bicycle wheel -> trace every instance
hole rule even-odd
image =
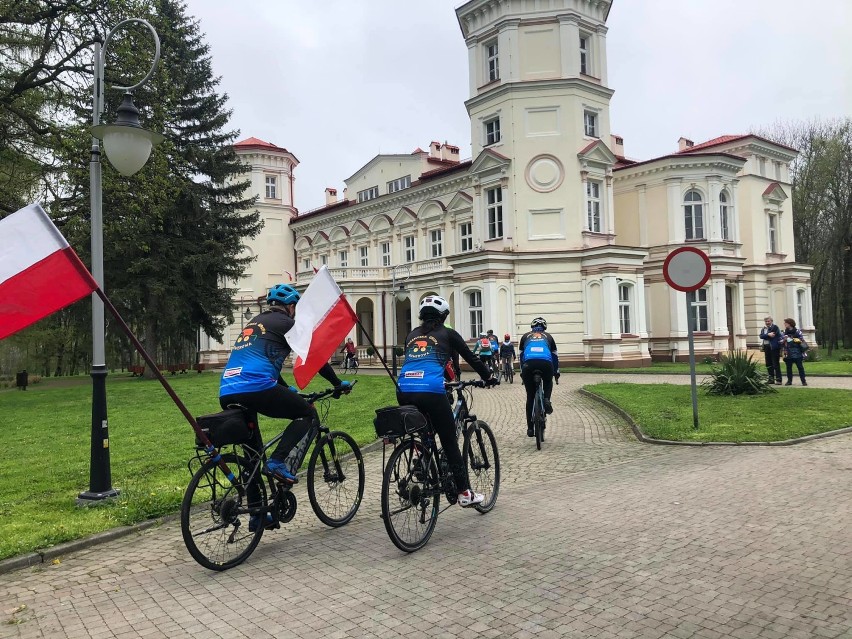
[[[533,408],[533,425],[536,444],[537,449],[540,450],[543,439],[543,425],[544,409],[540,387],[535,397]]]
[[[474,506],[481,513],[489,512],[495,506],[500,484],[500,469],[499,456],[495,437],[489,425],[481,420],[476,420],[465,433],[463,449],[463,457],[466,461],[471,490],[484,495],[485,499],[481,504]]]
[[[352,371],[354,375],[357,375],[359,364],[357,359],[356,359],[352,361]]]
[[[181,505],[181,530],[186,547],[192,557],[201,565],[211,570],[222,571],[238,565],[250,556],[259,542],[265,528],[261,524],[253,531],[249,531],[249,518],[254,513],[263,519],[267,510],[266,488],[259,475],[255,475],[250,484],[246,483],[254,467],[244,458],[230,453],[223,455],[223,459],[237,479],[234,486],[215,462],[207,459],[195,473],[188,486]],[[238,487],[244,489],[244,496],[240,495]]]
[[[509,371],[509,380],[510,384],[513,384],[514,372],[514,366],[510,364]]]
[[[436,525],[441,492],[437,466],[431,452],[424,452],[418,456],[414,456],[415,447],[422,451],[424,447],[419,443],[409,440],[397,446],[391,454],[383,475],[381,502],[382,515],[388,536],[397,548],[405,552],[413,552],[423,547],[428,541]]]
[[[364,487],[364,469],[362,453],[352,438],[344,432],[335,431],[323,436],[313,449],[307,469],[307,490],[311,505],[319,520],[330,527],[338,527],[346,524],[354,517],[361,503]]]

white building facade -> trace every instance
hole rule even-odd
[[[431,293],[449,299],[453,326],[469,340],[485,329],[518,338],[536,315],[546,317],[564,365],[591,363],[616,367],[646,365],[653,359],[686,358],[687,321],[693,323],[698,354],[712,354],[756,344],[763,316],[796,317],[806,332],[813,330],[810,302],[810,266],[795,264],[788,165],[796,151],[753,136],[728,136],[697,146],[683,139],[677,153],[641,163],[625,159],[622,138],[611,134],[609,105],[613,90],[607,86],[606,22],[613,0],[554,0],[544,3],[515,0],[472,0],[455,10],[468,50],[470,93],[465,103],[471,120],[471,160],[460,161],[458,147],[438,142],[409,154],[377,156],[347,180],[342,199],[329,188],[325,207],[297,216],[291,200],[265,204],[283,220],[289,215],[290,238],[267,239],[267,228],[249,249],[256,255],[275,250],[247,279],[240,293],[262,295],[283,255],[298,287],[309,284],[315,269],[326,263],[355,308],[362,325],[353,332],[359,347],[367,347],[367,332],[380,349],[401,341],[416,321],[419,300]],[[709,284],[689,298],[668,288],[662,277],[662,263],[669,251],[690,243],[709,253],[713,269]],[[236,147],[260,176],[277,156],[291,180],[296,161],[289,152]]]

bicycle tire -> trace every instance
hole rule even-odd
[[[416,445],[423,448],[421,444],[409,440],[395,448],[391,454],[383,474],[381,502],[382,516],[388,536],[397,548],[405,552],[411,553],[421,548],[427,543],[435,528],[439,511],[441,488],[436,462],[431,452],[425,452],[415,459],[412,454]]]
[[[352,365],[353,375],[357,375],[359,367],[359,364],[357,359],[352,362]]]
[[[475,509],[481,513],[486,513],[493,509],[499,492],[500,482],[500,470],[499,455],[495,437],[489,425],[485,421],[477,420],[465,433],[463,448],[463,457],[467,465],[467,471],[471,489],[485,496],[485,500],[480,504],[476,505]]]
[[[244,482],[255,466],[232,452],[221,456],[246,491],[246,497],[240,497],[237,487],[232,484],[212,458],[205,461],[192,477],[182,500],[180,515],[182,535],[189,554],[203,567],[216,571],[223,571],[238,565],[245,561],[258,545],[264,531],[264,525],[259,525],[255,531],[249,531],[250,508],[264,518],[268,508],[265,484],[257,474],[249,487]],[[250,496],[253,491],[257,491],[254,498]]]
[[[365,481],[363,455],[354,440],[345,432],[333,431],[320,438],[319,442],[314,446],[307,469],[307,490],[312,509],[321,522],[331,527],[340,527],[351,521],[357,512],[362,501]],[[357,481],[353,491],[352,479]]]
[[[537,451],[541,449],[541,444],[543,440],[543,430],[542,425],[544,410],[541,387],[539,385],[535,398],[533,408],[533,425]]]

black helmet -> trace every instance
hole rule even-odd
[[[533,319],[530,325],[532,330],[534,330],[538,327],[545,332],[547,329],[547,324],[546,320],[542,317],[537,317]]]

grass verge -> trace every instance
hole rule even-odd
[[[37,385],[24,392],[14,390],[0,391],[0,405],[5,419],[0,431],[0,449],[4,450],[3,472],[0,481],[0,559],[6,558],[177,511],[190,477],[186,463],[194,454],[194,433],[158,382],[113,375],[107,382],[112,484],[122,492],[119,498],[87,509],[74,506],[77,494],[88,489],[91,421],[91,389],[89,383],[64,386]],[[328,418],[329,427],[350,433],[361,446],[376,439],[372,422],[375,408],[396,403],[393,384],[386,376],[362,376],[351,394],[331,403]],[[212,374],[176,376],[168,380],[193,415],[217,412],[219,375]],[[261,417],[260,426],[268,440],[289,422]],[[320,377],[306,390],[322,390],[328,384]]]
[[[778,389],[777,393],[758,396],[715,397],[707,395],[700,387],[698,391],[699,430],[694,430],[690,387],[686,385],[617,383],[606,383],[586,386],[587,390],[612,402],[628,413],[648,437],[678,441],[723,442],[759,442],[780,441],[835,430],[852,425],[852,391],[795,387]]]

